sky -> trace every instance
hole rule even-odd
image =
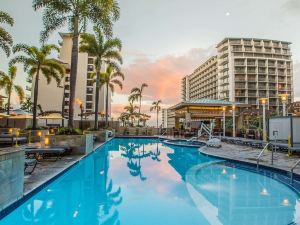
[[[128,94],[132,88],[145,82],[150,86],[145,91],[145,96],[143,102],[142,111],[149,114],[149,109],[152,102],[158,99],[162,100],[165,107],[178,103],[181,99],[180,81],[182,77],[190,73],[209,57],[216,53],[215,45],[226,37],[247,37],[272,39],[292,42],[291,48],[294,64],[294,87],[296,100],[300,98],[300,42],[300,0],[173,0],[124,0],[119,2],[121,10],[121,16],[114,26],[114,35],[122,40],[123,44],[122,54],[124,59],[122,69],[126,77],[123,91],[116,88],[112,103],[113,117],[117,117],[127,103]],[[39,34],[42,27],[42,11],[33,12],[31,0],[0,0],[0,9],[9,13],[16,20],[13,28],[6,27],[13,36],[15,43],[23,43],[39,45]],[[8,60],[0,50],[0,70],[6,71]],[[60,39],[57,32],[51,35],[49,42],[57,44]],[[25,76],[23,73],[18,79],[18,83],[25,85]],[[150,124],[154,124],[156,114],[152,113]],[[66,31],[65,27],[60,31]]]

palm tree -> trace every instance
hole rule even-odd
[[[10,54],[10,49],[13,44],[13,40],[11,35],[2,27],[0,27],[0,46],[7,56],[7,58]],[[9,24],[7,25],[13,26],[14,22],[14,19],[8,14],[2,11],[0,11],[0,23]]]
[[[108,106],[109,88],[113,94],[114,92],[114,85],[118,85],[121,90],[123,86],[122,81],[121,81],[117,78],[121,78],[123,80],[125,79],[124,75],[122,72],[118,71],[114,71],[114,69],[110,64],[107,68],[105,73],[101,73],[100,76],[100,85],[103,86],[105,85],[106,86],[105,113],[105,122],[106,128],[108,125]]]
[[[148,84],[144,83],[143,83],[140,88],[136,87],[131,90],[131,95],[129,97],[129,101],[139,101],[139,106],[138,117],[140,117],[141,109],[142,93],[143,95],[144,88],[148,87]],[[138,126],[139,124],[139,118],[138,120]]]
[[[129,101],[129,105],[124,107],[124,108],[129,115],[130,119],[131,119],[131,123],[133,124],[134,116],[137,114],[136,111],[138,108],[138,107],[134,105],[133,101]]]
[[[58,87],[62,78],[65,74],[65,67],[56,60],[48,58],[52,51],[59,51],[58,47],[54,45],[44,45],[39,49],[34,46],[30,46],[23,44],[19,44],[13,47],[13,53],[19,52],[24,54],[17,56],[11,60],[10,64],[20,63],[24,65],[24,71],[29,73],[30,78],[34,78],[34,84],[33,119],[33,124],[32,129],[35,130],[37,126],[36,125],[38,95],[39,79],[42,74],[46,78],[48,84],[53,78],[57,82]]]
[[[75,95],[78,59],[78,50],[79,36],[81,32],[85,32],[88,22],[89,21],[101,27],[108,36],[112,35],[113,22],[119,20],[120,12],[119,6],[116,0],[40,0],[33,0],[33,5],[34,11],[44,7],[43,16],[44,29],[41,33],[41,38],[42,44],[49,37],[50,33],[58,29],[67,23],[72,33],[72,47],[71,60],[70,83],[69,119],[68,124],[71,129],[74,125],[74,111]]]
[[[8,97],[7,108],[7,115],[11,114],[10,113],[11,97],[13,90],[15,91],[21,102],[23,101],[24,97],[24,92],[23,88],[19,85],[16,85],[15,82],[16,77],[17,73],[17,67],[15,66],[10,66],[7,74],[1,71],[0,72],[0,87],[4,89],[5,92]]]
[[[159,128],[158,123],[159,113],[161,110],[161,105],[162,101],[160,100],[156,101],[155,100],[152,104],[152,107],[150,109],[151,113],[152,111],[156,111],[157,121],[157,129]]]
[[[95,35],[85,33],[81,35],[80,51],[87,53],[95,58],[94,63],[96,71],[96,85],[95,100],[96,98],[95,105],[95,123],[94,128],[98,131],[98,113],[99,103],[100,81],[100,77],[101,69],[102,65],[107,64],[114,66],[118,69],[116,62],[122,63],[122,58],[120,53],[122,46],[120,39],[116,38],[106,40],[100,28],[98,27],[94,27]]]

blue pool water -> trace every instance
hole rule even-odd
[[[194,148],[166,146],[154,139],[114,139],[88,157],[15,210],[1,221],[0,225],[30,225],[34,224],[43,225],[164,225],[196,225],[217,224],[238,225],[244,224],[255,225],[286,225],[298,220],[299,214],[299,197],[293,190],[281,183],[268,177],[244,170],[227,166],[219,160],[202,155]]]

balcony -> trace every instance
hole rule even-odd
[[[269,89],[272,90],[276,90],[276,86],[272,84],[269,84]]]
[[[266,77],[259,76],[258,79],[259,82],[266,82]]]
[[[248,87],[248,89],[256,90],[257,88],[257,86],[252,84],[249,84]]]
[[[245,74],[245,70],[239,69],[235,69],[235,73],[238,74]]]
[[[248,69],[247,72],[249,74],[256,74],[256,70],[254,70]]]
[[[255,92],[248,92],[248,96],[251,97],[256,97],[257,95],[257,93]]]
[[[261,90],[266,90],[267,88],[267,86],[265,85],[260,85],[257,87]]]
[[[236,89],[245,89],[246,88],[245,84],[236,83],[235,86]]]

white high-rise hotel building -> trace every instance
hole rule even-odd
[[[184,77],[182,81],[182,95],[183,101],[202,98],[218,99],[249,104],[253,108],[259,108],[261,98],[267,98],[267,105],[268,109],[276,111],[281,109],[281,104],[280,95],[287,94],[289,102],[293,101],[293,75],[291,54],[289,42],[262,39],[248,38],[226,38],[217,45],[218,54],[209,59],[199,67],[191,74]]]
[[[47,84],[46,78],[42,75],[40,76],[39,87],[38,103],[42,106],[43,111],[64,111],[65,116],[68,116],[69,105],[70,89],[70,73],[71,58],[72,40],[72,36],[68,33],[60,33],[62,40],[60,44],[61,46],[60,50],[59,61],[64,64],[67,69],[66,75],[62,81],[60,87],[57,87],[57,84],[54,79],[50,84]],[[79,121],[81,111],[78,103],[81,102],[83,105],[85,112],[90,113],[94,112],[95,102],[95,83],[91,75],[94,73],[94,58],[89,56],[87,53],[83,53],[79,52],[78,59],[78,63],[76,87],[75,99],[77,100],[74,109],[74,119]],[[100,90],[99,99],[99,113],[105,112],[105,96],[106,90],[104,85]],[[110,116],[111,106],[110,107],[111,100],[111,93],[109,90],[109,105],[108,110]],[[92,114],[86,119],[90,120],[94,120],[94,115]]]

